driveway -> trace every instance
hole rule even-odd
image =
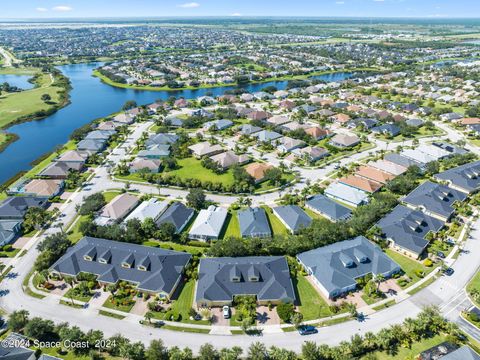
[[[212,325],[219,326],[229,326],[230,324],[230,319],[226,319],[224,318],[222,308],[218,307],[214,307],[212,308],[211,309],[212,316],[213,318]],[[232,309],[231,309],[231,316],[234,316]]]
[[[282,322],[281,321],[279,317],[275,308],[271,310],[269,310],[268,306],[258,306],[257,309],[257,325],[278,325]]]

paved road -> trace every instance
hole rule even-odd
[[[220,335],[196,334],[190,333],[186,336],[182,336],[177,332],[140,326],[137,317],[131,316],[124,320],[103,317],[91,310],[75,310],[57,303],[56,299],[43,300],[25,296],[21,284],[39,253],[35,247],[43,236],[56,232],[57,228],[50,228],[40,237],[33,237],[26,246],[27,252],[24,256],[13,259],[11,263],[14,267],[12,273],[17,275],[5,280],[2,284],[2,290],[8,290],[8,294],[0,298],[0,306],[8,312],[20,309],[27,309],[31,315],[50,319],[57,323],[65,321],[78,326],[84,330],[99,329],[107,336],[122,333],[133,341],[141,341],[147,343],[154,338],[162,338],[168,346],[187,346],[196,352],[202,344],[208,342],[217,347],[238,345],[245,349],[252,343],[260,340],[268,346],[273,345],[299,351],[305,339],[336,346],[340,341],[348,340],[356,333],[363,334],[368,331],[378,331],[386,326],[402,322],[407,317],[415,317],[425,305],[438,305],[446,316],[459,324],[463,329],[476,338],[480,339],[479,331],[467,324],[459,317],[460,312],[468,305],[465,300],[464,287],[480,266],[480,230],[480,220],[472,228],[471,238],[465,245],[466,252],[461,254],[453,266],[455,273],[450,277],[442,277],[427,288],[394,306],[370,315],[363,323],[351,321],[325,328],[320,328],[318,334],[302,337],[296,333],[265,333],[263,337],[233,336],[226,338]],[[76,216],[75,206],[81,203],[84,196],[97,191],[121,187],[121,183],[110,180],[107,167],[101,166],[94,170],[91,184],[85,189],[75,192],[60,209],[65,215],[61,220],[68,225]],[[147,122],[137,125],[124,146],[115,150],[108,160],[116,161],[124,156],[126,149],[130,148],[146,129],[151,125]],[[325,169],[309,170],[309,177],[312,181],[320,179],[334,169],[330,166]],[[279,197],[278,193],[253,196],[254,202],[271,203]],[[235,196],[208,195],[210,199],[226,205],[236,200]],[[176,197],[183,197],[186,191],[163,188],[160,193]],[[130,188],[149,193],[159,192],[154,186],[142,185],[134,185]],[[342,160],[342,164],[357,161],[368,154],[358,153],[347,159]],[[386,143],[377,142],[377,150],[386,148]],[[306,184],[300,183],[295,186],[301,189]]]

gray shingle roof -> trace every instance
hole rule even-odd
[[[280,300],[288,302],[294,302],[296,298],[290,276],[289,268],[285,257],[269,257],[248,257],[232,258],[228,257],[220,258],[202,258],[200,262],[196,295],[196,302],[200,304],[204,301],[219,301],[230,302],[235,295],[256,295],[258,301],[269,301]]]
[[[178,135],[174,134],[159,133],[159,134],[152,135],[146,142],[145,145],[148,147],[154,145],[170,145],[178,141],[179,137]]]
[[[420,185],[404,198],[403,201],[414,206],[423,206],[426,210],[442,216],[443,217],[450,217],[454,212],[453,203],[457,201],[464,201],[466,197],[466,194],[443,185],[427,181]]]
[[[466,345],[446,355],[441,358],[443,360],[480,360],[480,355],[470,348],[470,347]]]
[[[297,257],[301,263],[310,269],[311,273],[324,288],[332,295],[339,295],[343,289],[357,285],[355,279],[362,277],[368,274],[376,275],[381,274],[387,276],[400,270],[400,266],[392,260],[377,246],[372,243],[363,236],[360,236],[354,239],[347,240],[299,254]]]
[[[48,203],[47,198],[41,197],[24,196],[20,197],[10,197],[4,200],[0,205],[0,219],[22,219],[29,207],[40,207],[45,208]]]
[[[435,174],[435,178],[439,180],[449,181],[455,186],[470,192],[477,190],[480,186],[480,160],[475,162],[466,164],[443,172],[436,175]]]
[[[242,210],[237,213],[240,227],[240,232],[242,237],[266,237],[271,236],[271,232],[267,217],[264,208],[247,208],[249,209]]]
[[[164,212],[156,222],[157,226],[158,226],[164,223],[172,223],[175,227],[178,233],[183,229],[182,227],[194,214],[194,210],[190,208],[187,208],[184,204],[179,202],[175,202]]]
[[[417,254],[421,254],[428,244],[424,237],[431,231],[436,232],[444,225],[443,221],[429,216],[419,211],[411,209],[402,205],[398,205],[387,215],[377,223],[384,233],[386,238],[392,239],[398,245]]]
[[[323,195],[315,195],[310,198],[306,201],[306,205],[311,208],[320,213],[325,215],[331,219],[335,221],[344,220],[351,216],[351,210],[348,208],[339,204]]]
[[[84,237],[56,262],[52,265],[51,270],[64,274],[75,276],[81,272],[96,274],[101,282],[115,283],[120,280],[138,284],[138,289],[156,293],[162,292],[168,294],[172,291],[180,278],[183,270],[191,258],[190,254],[156,248],[89,237]],[[142,265],[146,267],[146,272],[137,268]],[[124,268],[125,263],[129,264],[131,268]],[[91,261],[87,260],[84,256],[91,256]]]
[[[273,208],[274,213],[286,224],[287,224],[290,230],[297,231],[301,229],[309,226],[312,220],[299,206],[295,205],[287,205],[285,206],[281,206]]]
[[[384,160],[386,160],[405,167],[416,166],[420,167],[420,168],[424,167],[424,165],[419,163],[419,162],[413,160],[400,155],[396,153],[391,153],[386,155],[385,154]]]

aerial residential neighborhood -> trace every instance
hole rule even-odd
[[[348,0],[334,2],[217,2],[102,2],[89,10],[84,3],[50,4],[27,0],[25,4],[3,3],[0,24],[0,299],[0,359],[213,360],[329,360],[480,359],[480,155],[480,39],[479,5],[466,2]]]

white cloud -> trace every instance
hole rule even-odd
[[[375,2],[383,2],[386,0],[372,0]]]
[[[196,8],[200,7],[200,4],[196,2],[188,2],[190,3],[186,3],[178,5],[178,7],[185,8]]]
[[[238,17],[242,16],[242,14],[237,12],[236,13],[232,13],[231,16],[234,17]]]
[[[336,1],[336,4],[341,5],[345,4],[345,2],[343,1]]]
[[[47,12],[48,10],[47,8],[41,7],[37,7],[36,10],[38,12]]]
[[[73,8],[69,6],[63,5],[59,5],[61,6],[56,6],[52,8],[53,11],[62,12],[68,12],[73,10]]]

